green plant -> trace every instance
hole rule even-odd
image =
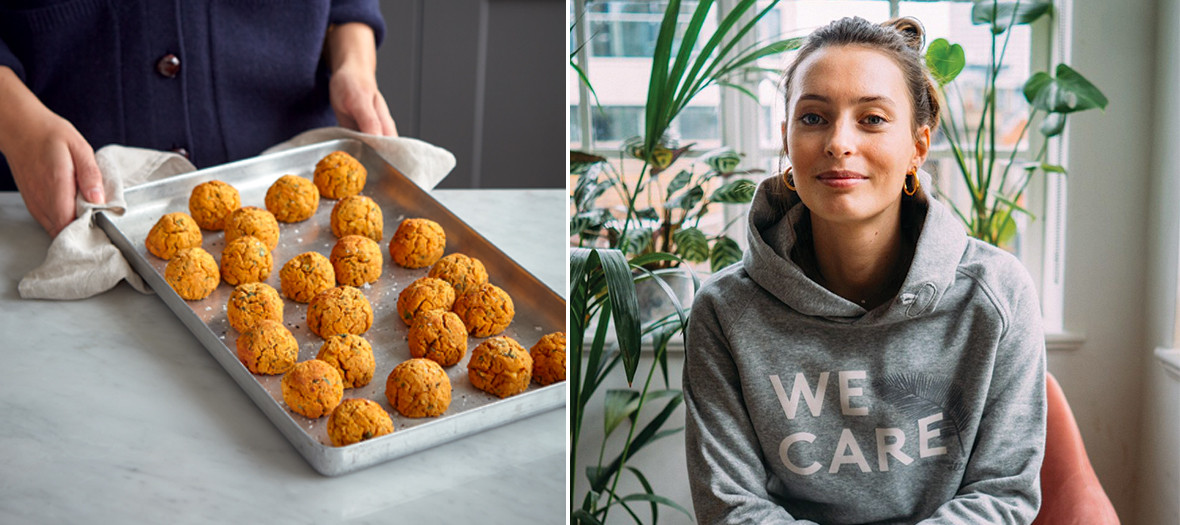
[[[721,148],[707,153],[691,164],[690,169],[681,170],[664,186],[655,175],[661,170],[653,168],[653,175],[645,180],[643,185],[630,186],[617,168],[602,157],[571,151],[571,172],[579,176],[572,193],[575,209],[571,224],[571,235],[578,237],[579,246],[592,245],[600,239],[630,255],[658,252],[676,253],[688,262],[710,261],[711,270],[716,271],[741,259],[741,250],[736,241],[723,233],[708,236],[700,227],[700,222],[709,212],[712,204],[739,204],[751,202],[755,187],[754,182],[733,176],[752,173],[757,170],[738,170],[739,155],[730,148]],[[624,203],[635,203],[634,193],[648,192],[648,205],[638,209],[632,204],[624,213],[598,205],[597,198],[610,189],[618,191]],[[688,151],[688,147],[671,149],[671,163]],[[707,194],[707,186],[717,178],[725,182]],[[639,147],[634,138],[632,151]]]
[[[1032,214],[1019,204],[1036,171],[1066,174],[1065,167],[1045,163],[1049,140],[1062,134],[1068,114],[1096,108],[1105,109],[1107,100],[1100,90],[1066,64],[1057,64],[1054,75],[1036,71],[1023,85],[1022,94],[1030,105],[1029,114],[1016,142],[1021,142],[1037,114],[1044,114],[1039,129],[1044,138],[1036,155],[1013,172],[1018,148],[1014,147],[1004,163],[997,138],[997,78],[1001,69],[1013,26],[1031,23],[1052,12],[1052,0],[1003,1],[997,0],[975,0],[972,10],[972,24],[990,26],[991,46],[985,80],[982,112],[972,138],[960,93],[957,120],[952,107],[943,112],[941,124],[970,196],[970,205],[965,209],[952,202],[951,207],[967,227],[970,235],[998,246],[1006,244],[1016,233],[1015,213]],[[954,81],[967,64],[963,47],[940,38],[930,43],[925,58],[945,101],[950,101],[948,88],[958,85]]]
[[[578,506],[573,490],[570,495],[571,520],[579,525],[604,523],[612,507],[619,506],[638,523],[643,523],[632,503],[650,504],[651,523],[657,523],[661,504],[691,516],[683,506],[658,494],[642,471],[626,464],[636,453],[657,440],[680,432],[684,427],[668,429],[663,428],[683,400],[681,391],[670,387],[667,358],[667,343],[686,325],[687,313],[670,288],[655,274],[645,268],[647,264],[677,259],[671,254],[648,254],[629,260],[620,250],[572,248],[570,263],[570,347],[569,362],[572,406],[570,412],[571,444],[570,473],[577,476],[579,446],[587,407],[609,376],[622,364],[628,384],[633,384],[639,368],[641,338],[651,337],[655,354],[640,389],[609,389],[604,394],[603,437],[595,464],[584,469],[590,488]],[[677,312],[641,326],[635,281],[653,279],[672,299]],[[642,492],[624,495],[618,494],[618,483],[624,471],[633,476],[643,488]],[[625,424],[628,432],[620,451],[612,457],[607,456],[607,439]],[[662,399],[663,405],[651,420],[639,428],[641,411]],[[662,372],[664,389],[652,389],[657,370]],[[613,319],[617,351],[607,342]],[[591,335],[589,348],[585,346],[588,331]]]
[[[755,171],[738,169],[741,156],[728,147],[710,152],[663,184],[658,176],[691,150],[692,144],[681,147],[667,136],[672,122],[694,97],[711,85],[727,86],[756,99],[749,90],[728,81],[736,73],[757,68],[758,59],[800,47],[802,38],[768,39],[749,45],[743,44],[761,19],[779,2],[774,0],[758,10],[756,0],[740,0],[720,21],[711,34],[706,34],[704,27],[714,1],[700,0],[681,36],[678,48],[674,44],[681,7],[679,0],[670,0],[666,8],[656,41],[646,103],[643,135],[627,141],[620,153],[617,165],[600,156],[582,152],[571,152],[571,174],[579,176],[573,195],[575,209],[570,234],[579,238],[579,246],[600,238],[608,246],[618,248],[631,255],[661,252],[676,253],[691,263],[709,260],[715,270],[737,261],[741,253],[737,243],[723,233],[709,237],[697,227],[712,203],[746,203],[752,199],[755,183],[732,176]],[[624,205],[618,211],[597,206],[596,199],[613,188]],[[627,157],[641,162],[638,175],[633,184],[624,175],[623,162]],[[716,176],[725,182],[706,196],[708,185]],[[575,67],[583,81],[589,83],[581,69]],[[641,195],[647,195],[647,204],[640,202]],[[708,166],[698,172],[696,165]]]

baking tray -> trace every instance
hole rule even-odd
[[[439,418],[405,418],[389,406],[384,394],[386,379],[395,365],[411,357],[405,340],[408,329],[396,314],[396,299],[402,288],[427,273],[430,268],[404,269],[389,260],[388,243],[403,218],[424,217],[440,223],[447,235],[446,253],[463,253],[483,261],[492,283],[504,289],[513,299],[516,311],[513,322],[504,333],[529,349],[545,334],[565,331],[564,300],[392,166],[365,143],[345,138],[247,159],[129,188],[124,192],[128,210],[122,216],[100,211],[95,219],[135,269],[309,463],[319,473],[332,477],[400,457],[566,404],[565,382],[542,387],[533,382],[523,393],[502,400],[473,387],[466,374],[472,348],[488,338],[469,337],[467,353],[459,363],[445,369],[452,384],[452,404]],[[344,390],[344,398],[360,397],[376,401],[389,413],[395,428],[394,433],[343,447],[332,447],[326,431],[328,417],[313,420],[288,410],[282,399],[279,376],[253,375],[236,357],[237,332],[229,325],[225,307],[233,287],[223,281],[207,299],[187,302],[174,292],[163,278],[166,262],[147,252],[144,242],[152,226],[164,214],[179,211],[188,212],[188,198],[195,185],[214,179],[231,184],[240,192],[242,206],[264,207],[267,188],[282,175],[291,174],[311,179],[317,162],[331,151],[347,151],[365,166],[369,175],[362,194],[374,199],[384,214],[383,271],[378,281],[360,288],[373,306],[374,326],[362,336],[372,344],[377,367],[371,382],[365,387]],[[280,240],[273,254],[274,265],[267,283],[281,292],[279,269],[292,257],[310,250],[328,257],[337,239],[330,230],[330,213],[336,201],[322,197],[317,211],[309,220],[292,224],[280,222]],[[324,340],[309,331],[305,323],[307,305],[284,298],[284,323],[299,342],[299,361],[314,358]],[[203,247],[219,261],[225,244],[223,232],[203,231]]]

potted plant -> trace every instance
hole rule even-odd
[[[666,290],[676,307],[676,313],[641,326],[635,282],[642,275],[651,276],[646,264],[676,258],[669,254],[647,254],[628,260],[622,251],[611,249],[572,248],[570,275],[570,385],[571,475],[585,475],[589,488],[579,502],[574,490],[570,494],[571,521],[577,524],[597,524],[605,522],[612,508],[620,507],[638,523],[642,522],[634,505],[647,503],[650,507],[651,524],[658,521],[660,505],[691,515],[682,505],[657,494],[643,471],[627,463],[636,453],[657,440],[678,433],[682,428],[663,428],[683,400],[681,391],[670,387],[666,348],[675,334],[682,333],[688,315],[671,290]],[[654,355],[640,388],[606,389],[603,398],[603,435],[595,462],[578,473],[578,457],[587,409],[621,363],[628,384],[633,385],[640,363],[640,341],[645,336],[651,336]],[[644,490],[631,494],[620,494],[619,482],[624,473],[634,477]],[[607,440],[612,434],[625,429],[627,433],[621,447],[608,451]],[[639,418],[642,411],[657,403],[662,404],[655,416],[641,426]],[[657,370],[662,372],[663,388],[656,388],[653,383]],[[608,345],[608,335],[613,333],[616,344]]]
[[[657,37],[645,113],[644,134],[623,146],[617,165],[604,157],[571,151],[571,173],[580,176],[571,195],[575,209],[570,231],[580,245],[571,249],[570,292],[571,476],[584,477],[589,487],[583,495],[571,490],[571,521],[582,524],[604,523],[615,508],[642,524],[641,512],[657,523],[661,507],[691,515],[682,505],[660,495],[644,473],[630,462],[635,454],[659,439],[676,434],[683,428],[665,428],[682,401],[682,393],[668,379],[667,344],[684,330],[688,311],[657,269],[681,266],[687,261],[710,260],[715,270],[741,259],[737,243],[722,234],[710,237],[697,226],[715,203],[750,202],[754,183],[734,177],[751,171],[739,169],[740,155],[728,148],[709,152],[664,182],[658,176],[691,150],[692,145],[679,146],[667,137],[672,120],[703,89],[713,84],[731,86],[727,76],[754,66],[757,59],[798,47],[799,39],[779,40],[742,45],[759,20],[777,4],[776,0],[757,10],[755,0],[740,0],[709,35],[703,28],[714,1],[700,0],[681,36],[678,48],[674,44],[681,7],[679,0],[669,0]],[[671,304],[671,312],[642,318],[636,282],[649,282]],[[597,400],[602,399],[603,440],[587,448],[583,439],[588,415],[597,413]],[[650,339],[654,354],[638,389],[635,380],[640,367],[640,340]],[[599,197],[611,190],[617,191],[624,206],[616,210],[596,204]],[[623,176],[623,158],[639,161],[639,174],[632,182]],[[597,458],[582,469],[578,462],[580,448],[598,449]],[[643,490],[622,495],[619,482],[624,475],[631,477]],[[607,389],[607,380],[621,371],[630,387]],[[608,449],[607,438],[626,430],[620,447]],[[687,273],[693,291],[699,283],[694,273]],[[662,389],[653,384],[657,375],[663,378]],[[713,181],[723,181],[718,188],[708,191]]]
[[[707,152],[669,178],[660,178],[678,160],[691,157],[693,144],[681,146],[667,135],[672,122],[697,94],[713,84],[730,87],[757,99],[753,93],[728,81],[729,76],[755,68],[758,59],[800,47],[800,38],[774,39],[744,46],[740,44],[755,26],[779,1],[774,0],[755,12],[756,0],[742,0],[723,18],[710,36],[702,32],[713,1],[699,1],[677,47],[673,45],[681,2],[669,1],[656,42],[645,110],[644,134],[626,141],[617,160],[574,150],[570,154],[571,174],[579,176],[571,197],[575,208],[571,221],[571,234],[580,246],[610,246],[630,255],[660,252],[675,253],[690,262],[709,261],[714,272],[740,259],[741,251],[736,241],[722,232],[710,235],[699,228],[700,222],[714,208],[713,204],[748,203],[754,194],[754,182],[736,177],[761,171],[739,169],[741,155],[727,147]],[[597,200],[607,192],[614,191],[623,205],[616,208],[600,206]],[[632,182],[625,176],[624,161],[631,159],[639,162],[639,172]]]
[[[940,38],[930,43],[925,58],[947,107],[942,113],[941,125],[971,199],[965,206],[954,202],[948,202],[972,236],[998,246],[1005,246],[1016,234],[1015,213],[1032,214],[1020,204],[1025,191],[1037,171],[1066,174],[1064,166],[1046,163],[1049,141],[1063,132],[1067,115],[1096,108],[1105,109],[1107,100],[1100,90],[1067,64],[1058,64],[1053,75],[1043,71],[1032,74],[1023,85],[1022,94],[1030,105],[1028,116],[1015,143],[1020,142],[1037,116],[1043,116],[1038,129],[1044,138],[1036,155],[1028,162],[1016,163],[1017,147],[1013,147],[1005,162],[997,138],[997,78],[1001,70],[1013,26],[1030,23],[1052,13],[1052,0],[1028,0],[1020,1],[976,0],[971,11],[973,24],[990,26],[991,50],[985,77],[982,112],[972,135],[960,95],[957,106],[952,106],[951,87],[967,63],[962,46]]]

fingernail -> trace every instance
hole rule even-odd
[[[87,201],[96,204],[105,204],[105,196],[101,188],[93,187],[85,191],[85,197]]]

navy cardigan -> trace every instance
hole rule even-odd
[[[380,44],[385,28],[377,0],[326,0],[295,2],[276,0],[56,0],[0,0],[0,65],[11,67],[47,107],[71,122],[95,149],[113,143],[163,150],[184,149],[198,168],[251,156],[302,131],[337,124],[328,97],[328,73],[322,51],[328,25],[359,21],[372,26]],[[8,165],[0,156],[0,190],[16,190]]]

